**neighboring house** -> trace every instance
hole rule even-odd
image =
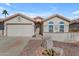
[[[53,15],[47,18],[44,22],[43,26],[44,30],[43,29],[44,33],[46,32],[50,33],[55,32],[69,32],[69,27],[70,19],[67,18],[63,16],[56,14],[54,15]]]
[[[69,31],[72,32],[79,32],[79,19],[75,19],[77,20],[73,20],[70,24],[69,29],[70,27]]]
[[[33,19],[22,14],[14,14],[14,15],[4,18],[6,19],[1,19],[3,20],[1,24],[0,25],[0,30],[2,30],[2,35],[5,36],[30,36],[34,35],[34,21],[32,20]]]
[[[4,32],[3,34],[4,28],[4,24],[2,19],[0,19],[0,36],[3,36]]]

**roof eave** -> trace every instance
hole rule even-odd
[[[32,18],[29,17],[19,13],[12,15],[8,17],[4,18],[4,22],[6,22],[6,21],[18,16],[22,16],[24,18],[29,20],[30,21],[34,22]]]
[[[67,18],[63,16],[56,14],[51,16],[50,16],[45,20],[43,21],[45,22],[53,18],[58,17],[63,19],[68,22],[71,22],[70,19]]]

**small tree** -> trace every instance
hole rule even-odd
[[[8,15],[9,15],[7,11],[8,10],[3,10],[2,13],[5,17]]]

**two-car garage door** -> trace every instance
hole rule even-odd
[[[7,36],[32,36],[34,33],[34,26],[30,24],[11,24],[7,25],[7,27],[6,32]]]

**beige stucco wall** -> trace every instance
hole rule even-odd
[[[78,41],[79,41],[79,33],[75,32],[67,32],[63,33],[43,33],[45,39],[50,40],[61,41],[68,42],[73,41],[71,42]]]
[[[12,18],[12,19],[5,22],[4,25],[5,26],[4,29],[4,36],[6,36],[6,32],[7,26],[6,24],[11,23],[18,23],[22,24],[27,23],[32,23],[33,28],[34,27],[34,23],[33,22],[28,20],[28,19],[23,18],[20,16],[16,16],[18,17]],[[30,31],[35,29],[29,29],[29,31]],[[19,17],[20,17],[20,18],[19,19]]]
[[[64,23],[65,27],[64,28],[64,32],[68,32],[69,30],[69,22],[63,20],[57,17],[55,17],[51,19],[43,23],[45,24],[43,26],[44,32],[49,32],[48,23],[50,21],[52,21],[54,23],[54,27],[53,31],[56,32],[55,28],[55,24],[56,26],[57,24],[58,28],[57,32],[59,32],[59,26],[58,25],[61,25],[59,24],[62,20]]]
[[[16,16],[18,17],[12,18],[12,19],[5,22],[5,24],[8,23],[32,23],[34,22],[30,21],[29,20],[24,18],[20,16]]]

